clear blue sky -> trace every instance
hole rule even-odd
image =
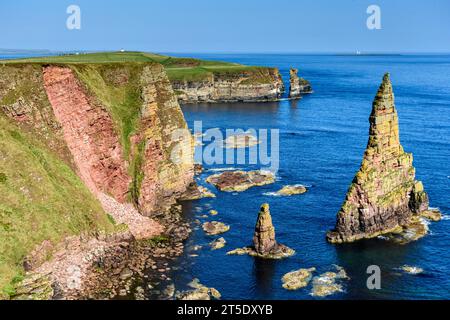
[[[121,49],[160,52],[352,52],[359,50],[366,52],[450,52],[450,1],[446,0],[277,0],[270,1],[266,0],[141,0],[0,0],[0,48],[19,49],[82,50],[112,50]],[[366,26],[366,9],[372,3],[381,7],[382,30],[368,30]],[[82,13],[81,30],[67,30],[66,25],[66,9],[71,4],[79,5]]]

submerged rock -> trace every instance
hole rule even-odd
[[[293,98],[292,99],[301,97],[302,94],[312,93],[312,88],[310,83],[306,80],[298,77],[298,69],[292,68],[290,70],[290,81],[289,98]]]
[[[326,272],[317,277],[314,277],[312,282],[313,286],[311,293],[312,296],[317,297],[325,297],[334,294],[338,292],[343,292],[343,285],[337,281],[349,280],[346,271],[341,266],[334,265],[337,272]]]
[[[224,233],[230,230],[230,226],[227,225],[221,222],[214,221],[212,222],[205,222],[202,227],[206,234],[207,233],[209,235],[216,235]]]
[[[275,237],[275,230],[273,226],[268,204],[263,204],[259,213],[255,228],[253,239],[253,246],[251,247],[238,248],[227,253],[229,255],[239,255],[248,254],[252,256],[256,256],[261,258],[274,259],[280,259],[292,256],[295,252],[294,250],[282,244],[277,243]]]
[[[213,241],[209,244],[212,250],[217,250],[223,248],[226,244],[226,240],[222,237]]]
[[[222,173],[216,174],[210,176],[205,180],[209,183],[212,184],[221,191],[230,192],[241,192],[255,186],[261,186],[273,183],[275,182],[275,177],[273,173],[268,171],[257,170],[255,171],[227,171]]]
[[[294,271],[292,271],[286,274],[282,277],[283,287],[284,288],[288,290],[296,290],[307,286],[311,280],[312,278],[312,273],[317,269],[313,267],[314,268],[305,269],[301,269]]]
[[[334,243],[350,242],[361,239],[375,237],[385,234],[402,232],[404,228],[413,228],[417,230],[416,235],[421,234],[423,230],[412,217],[420,215],[428,209],[429,205],[428,196],[420,181],[415,180],[415,169],[412,164],[413,158],[411,154],[405,153],[400,142],[397,112],[395,106],[391,82],[388,74],[386,74],[375,98],[370,119],[370,134],[368,143],[361,166],[352,183],[347,194],[346,199],[338,215],[335,229],[327,234],[328,241]]]
[[[288,185],[284,187],[275,193],[278,195],[283,196],[288,196],[302,194],[307,192],[307,188],[305,186],[301,185]]]
[[[405,265],[400,268],[400,269],[409,274],[415,275],[423,273],[425,271],[422,268],[413,266]]]

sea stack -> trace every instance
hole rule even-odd
[[[227,253],[229,255],[242,255],[247,254],[251,256],[268,259],[281,259],[291,256],[296,253],[294,250],[284,245],[277,242],[275,236],[275,229],[272,222],[272,218],[270,213],[269,204],[263,204],[258,215],[253,238],[253,246],[250,246],[233,250]]]
[[[290,83],[289,98],[293,99],[298,98],[300,98],[302,94],[312,93],[312,89],[310,83],[306,80],[302,78],[299,78],[298,73],[298,69],[292,68],[290,70]]]
[[[263,204],[260,210],[255,228],[255,231],[253,239],[254,247],[257,253],[263,255],[271,252],[275,248],[277,244],[275,238],[275,230],[272,222],[272,218],[270,213],[269,204]]]
[[[328,241],[334,243],[350,242],[361,239],[373,238],[379,235],[395,232],[400,232],[420,216],[426,216],[429,211],[428,195],[424,190],[422,182],[415,180],[415,169],[412,164],[413,160],[412,154],[405,153],[400,143],[399,134],[398,117],[394,102],[394,96],[389,74],[386,74],[374,100],[372,112],[369,119],[370,123],[369,140],[361,166],[350,187],[343,205],[338,214],[335,230],[328,232],[327,237]]]

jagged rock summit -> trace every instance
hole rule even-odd
[[[328,232],[327,237],[328,241],[334,243],[350,242],[361,239],[375,237],[382,234],[399,234],[405,231],[409,226],[418,224],[420,215],[426,217],[429,211],[429,203],[428,196],[424,189],[422,182],[416,180],[412,154],[405,153],[399,139],[398,117],[394,102],[394,96],[389,74],[385,75],[373,103],[373,109],[369,119],[370,125],[369,140],[360,169],[356,175],[348,191],[345,202],[338,214],[335,230]],[[419,228],[425,232],[411,240],[415,240],[426,233],[427,228]]]
[[[312,93],[312,88],[310,83],[306,80],[298,76],[298,69],[292,68],[290,70],[290,81],[289,98],[291,99],[300,98],[302,94],[305,94]]]
[[[282,244],[277,243],[275,236],[275,229],[272,222],[272,218],[270,212],[269,204],[263,204],[258,215],[253,238],[253,246],[249,247],[239,248],[227,253],[230,254],[241,255],[246,254],[262,258],[273,259],[280,259],[292,256],[295,252],[294,250]]]

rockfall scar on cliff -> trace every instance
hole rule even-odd
[[[338,214],[335,229],[327,233],[327,241],[334,243],[351,242],[356,240],[375,237],[384,234],[401,231],[420,216],[427,216],[429,205],[428,195],[424,190],[422,182],[416,180],[412,154],[405,153],[399,139],[398,117],[394,102],[394,96],[389,74],[386,74],[373,102],[373,108],[369,120],[370,124],[369,139],[361,166],[349,189],[344,203]]]

